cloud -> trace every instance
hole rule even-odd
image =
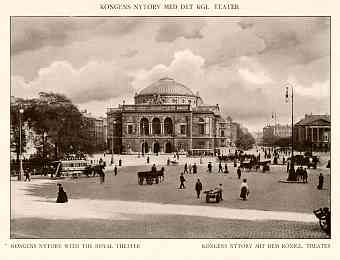
[[[190,19],[189,21],[181,19],[182,20],[178,21],[171,19],[171,20],[161,25],[156,36],[156,41],[163,42],[170,42],[174,41],[179,38],[182,37],[186,39],[199,39],[203,38],[201,31],[205,24],[202,20],[198,19]]]
[[[121,54],[122,57],[131,58],[138,54],[139,51],[135,49],[127,49],[125,53]]]
[[[123,99],[131,101],[134,93],[165,76],[171,77],[192,89],[194,93],[198,91],[206,103],[211,104],[219,103],[224,113],[245,124],[262,125],[270,118],[273,111],[278,113],[283,122],[289,121],[289,107],[284,102],[284,83],[290,82],[296,86],[296,114],[329,112],[330,52],[330,22],[328,17],[204,17],[98,17],[54,18],[12,18],[12,54],[11,58],[12,92],[27,95],[46,89],[63,92],[83,106],[102,111],[104,106],[118,104]]]
[[[41,17],[14,17],[11,21],[11,54],[14,55],[26,51],[34,50],[50,46],[63,46],[71,43],[75,41],[86,41],[94,36],[116,37],[127,34],[135,30],[138,26],[142,25],[145,19],[131,18],[120,19],[116,18],[107,19],[99,17]]]
[[[130,83],[131,79],[129,77],[118,65],[113,62],[101,62],[93,61],[78,69],[75,69],[72,65],[65,61],[56,61],[49,66],[40,70],[37,77],[33,80],[29,82],[24,82],[22,78],[16,76],[12,77],[12,85],[13,95],[19,97],[36,96],[38,92],[43,91],[47,92],[49,91],[66,94],[72,101],[79,104],[91,101],[98,101],[107,100],[114,97],[118,97],[127,93],[134,93]]]
[[[175,53],[173,59],[169,65],[167,66],[163,64],[158,64],[153,67],[149,70],[141,69],[130,75],[134,77],[132,84],[136,90],[140,90],[145,87],[157,80],[163,77],[171,77],[185,84],[192,84],[197,78],[201,78],[203,72],[202,67],[204,64],[204,59],[201,57],[192,53],[190,50],[183,50]]]

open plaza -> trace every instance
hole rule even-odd
[[[127,155],[114,155],[114,162],[122,161],[122,166],[118,167],[117,175],[114,175],[113,166],[108,163],[105,169],[105,180],[102,184],[99,177],[89,177],[83,176],[76,178],[51,179],[47,176],[33,176],[30,182],[11,181],[11,238],[18,238],[330,238],[321,229],[313,210],[323,207],[330,207],[330,172],[325,163],[327,156],[321,159],[317,169],[308,169],[308,183],[283,183],[278,181],[287,179],[286,165],[270,165],[270,170],[264,173],[260,170],[242,170],[242,175],[240,180],[232,162],[227,163],[229,174],[218,173],[218,159],[213,157],[192,157],[180,156],[179,163],[174,165],[167,165],[168,155],[152,155],[148,164],[147,156]],[[158,169],[164,166],[165,180],[157,184],[138,184],[137,172],[150,170],[154,163]],[[198,178],[202,181],[203,191],[213,189],[222,184],[223,192],[223,200],[218,203],[207,203],[203,192],[198,200],[194,186]],[[180,173],[184,171],[184,163],[197,164],[197,174],[185,174],[185,189],[180,189]],[[247,201],[239,200],[242,178],[247,178],[250,193]],[[69,198],[68,203],[55,203],[58,191],[57,183],[62,184]],[[318,177],[321,172],[325,177],[324,185],[322,190],[317,189]],[[112,155],[98,155],[94,160],[101,158],[110,161]],[[212,172],[207,172],[208,161],[212,162]]]

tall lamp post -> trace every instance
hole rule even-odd
[[[290,172],[293,172],[294,168],[294,109],[294,98],[293,100],[294,89],[292,85],[288,83],[288,86],[286,86],[286,103],[288,103],[289,99],[289,85],[291,89],[291,96],[290,94],[291,100],[291,137],[291,159]]]
[[[24,112],[24,110],[20,104],[19,113],[19,163],[20,165],[18,177],[18,181],[20,181],[24,179],[24,174],[22,158],[22,115]]]

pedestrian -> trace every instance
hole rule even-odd
[[[224,173],[228,174],[229,173],[227,163],[225,163],[225,168]]]
[[[211,173],[212,171],[212,163],[210,162],[208,162],[208,172]]]
[[[197,195],[197,199],[200,199],[200,194],[202,190],[203,187],[201,181],[200,183],[200,179],[197,179],[196,186],[195,184],[195,188]]]
[[[305,167],[303,171],[303,179],[304,183],[308,183],[308,177],[307,168]]]
[[[148,155],[147,157],[147,164],[151,163],[150,162],[150,159]]]
[[[153,164],[151,170],[152,173],[156,173],[157,169],[155,164]]]
[[[168,156],[167,163],[168,167],[170,164],[170,158]]]
[[[58,188],[58,194],[57,198],[56,203],[64,203],[68,202],[68,198],[67,195],[62,186],[60,183],[57,184]]]
[[[188,173],[188,165],[189,164],[185,163],[184,168],[184,173]]]
[[[247,183],[247,179],[243,179],[243,181],[240,187],[240,199],[243,200],[247,200],[247,198],[250,192],[249,193],[249,188]]]
[[[322,173],[320,173],[319,178],[319,182],[317,188],[317,189],[322,190],[323,189],[324,177]]]
[[[25,181],[31,181],[30,176],[30,174],[27,170],[25,173]]]
[[[98,169],[100,178],[100,182],[102,185],[105,181],[105,174],[102,168],[100,167],[96,168]]]
[[[223,198],[222,194],[223,190],[222,185],[220,182],[219,187],[219,191],[220,199],[222,202]]]
[[[219,172],[223,173],[223,170],[221,160],[219,163],[219,168],[218,173],[221,173]]]
[[[197,167],[196,163],[194,163],[193,168],[193,174],[197,174]]]
[[[189,174],[193,173],[192,172],[192,165],[190,163],[188,167],[189,171]]]
[[[183,173],[181,173],[180,178],[180,185],[179,189],[183,189],[184,188],[185,190],[185,184],[184,186],[185,179],[183,175]]]
[[[290,166],[290,161],[287,160],[287,165],[286,170],[288,174]]]
[[[241,177],[241,170],[239,166],[237,170],[238,179],[242,178]]]
[[[117,165],[115,165],[114,170],[114,175],[117,176],[118,170]]]
[[[234,167],[236,168],[237,167],[237,163],[235,158],[234,163]]]
[[[283,155],[283,166],[285,163],[285,157]]]
[[[120,157],[119,162],[119,166],[122,166],[122,161]]]

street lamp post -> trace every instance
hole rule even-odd
[[[20,166],[18,177],[18,181],[20,181],[24,179],[24,174],[22,158],[22,117],[21,119],[23,112],[24,114],[24,110],[21,105],[19,109],[19,160]]]
[[[290,172],[293,172],[294,168],[294,98],[293,93],[294,95],[294,89],[292,85],[291,84],[287,84],[291,87],[291,96],[290,94],[291,100],[291,145],[291,159]],[[288,102],[289,96],[289,90],[287,85],[286,90],[286,102]]]

